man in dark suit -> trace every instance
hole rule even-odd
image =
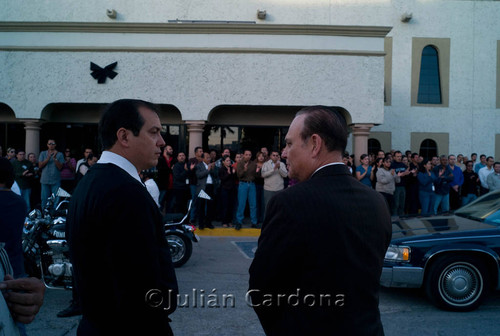
[[[196,191],[197,199],[197,210],[198,224],[200,229],[204,229],[206,227],[212,229],[214,228],[211,222],[214,216],[213,199],[214,195],[215,173],[214,167],[216,163],[212,162],[210,154],[206,152],[202,154],[202,161],[195,167],[197,182],[197,187]],[[212,202],[205,197],[200,197],[199,195],[202,190],[211,198]]]
[[[176,309],[177,282],[159,210],[139,178],[139,172],[155,166],[161,153],[160,147],[165,145],[160,132],[162,128],[156,106],[145,101],[124,99],[110,104],[102,115],[99,125],[99,133],[104,151],[98,163],[93,166],[79,183],[73,194],[67,219],[67,230],[76,287],[80,296],[83,316],[76,335],[126,335],[139,329],[144,335],[172,335],[168,315]]]
[[[318,106],[304,109],[298,112],[289,129],[286,139],[286,153],[289,165],[289,176],[301,182],[275,195],[269,202],[255,257],[250,269],[249,295],[253,306],[267,335],[384,335],[378,307],[379,283],[384,256],[391,237],[391,225],[390,216],[383,197],[374,190],[359,183],[342,162],[348,134],[344,117],[337,111]]]

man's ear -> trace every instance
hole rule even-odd
[[[118,129],[117,134],[116,132],[117,138],[117,143],[118,143],[123,147],[128,148],[129,146],[128,142],[129,142],[130,131],[122,127],[123,128]]]
[[[311,154],[313,158],[318,156],[320,153],[324,145],[323,140],[318,134],[313,134],[310,138],[312,148],[311,150]]]

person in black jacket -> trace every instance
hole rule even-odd
[[[223,227],[231,227],[232,218],[235,207],[237,197],[236,174],[236,169],[232,165],[232,161],[229,155],[222,156],[222,164],[218,172],[221,183],[221,218]]]
[[[342,157],[347,141],[348,132],[344,117],[340,113],[320,106],[300,110],[291,124],[285,139],[290,178],[298,179],[299,183],[276,194],[268,204],[261,234],[255,256],[250,268],[249,290],[247,295],[267,335],[384,335],[379,310],[379,282],[385,253],[391,238],[391,219],[384,198],[374,190],[356,180],[342,162]]]
[[[111,103],[104,112],[99,123],[99,133],[104,151],[100,159],[81,180],[72,196],[67,221],[67,234],[76,287],[79,293],[83,316],[76,335],[126,335],[138,329],[145,335],[172,335],[168,316],[175,310],[178,291],[177,281],[163,227],[161,214],[156,204],[139,178],[140,171],[156,166],[164,142],[160,133],[162,128],[156,107],[150,103],[138,100],[123,99]]]
[[[179,152],[177,156],[177,161],[173,167],[173,196],[172,203],[174,207],[173,210],[174,213],[184,213],[187,209],[188,191],[189,193],[188,173],[189,169],[186,162],[186,156],[184,152]]]
[[[434,167],[433,172],[437,178],[434,182],[435,191],[434,198],[434,206],[433,210],[434,214],[437,214],[439,209],[440,209],[442,213],[448,213],[450,208],[449,198],[450,190],[450,184],[453,180],[454,177],[451,169],[448,165],[448,159],[446,155],[440,155],[440,165]]]
[[[161,155],[158,160],[157,169],[157,176],[155,179],[156,184],[157,184],[160,191],[159,204],[160,202],[161,209],[168,213],[168,212],[172,212],[173,202],[173,167],[175,163],[174,155],[172,146],[166,145]]]

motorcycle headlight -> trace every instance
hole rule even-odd
[[[385,255],[385,261],[396,261],[409,262],[410,260],[410,255],[411,251],[410,247],[405,246],[389,245]]]
[[[196,227],[191,225],[186,225],[186,224],[182,226],[189,232],[194,232],[196,229]]]

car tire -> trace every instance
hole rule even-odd
[[[440,258],[432,264],[426,277],[425,284],[425,290],[428,297],[434,305],[445,310],[458,311],[471,311],[479,307],[490,289],[490,276],[487,268],[484,262],[478,258],[466,255],[448,255]]]
[[[192,243],[185,235],[175,232],[168,232],[166,235],[166,239],[170,248],[170,252],[172,259],[173,266],[176,268],[180,267],[186,263],[189,259],[192,253]]]

